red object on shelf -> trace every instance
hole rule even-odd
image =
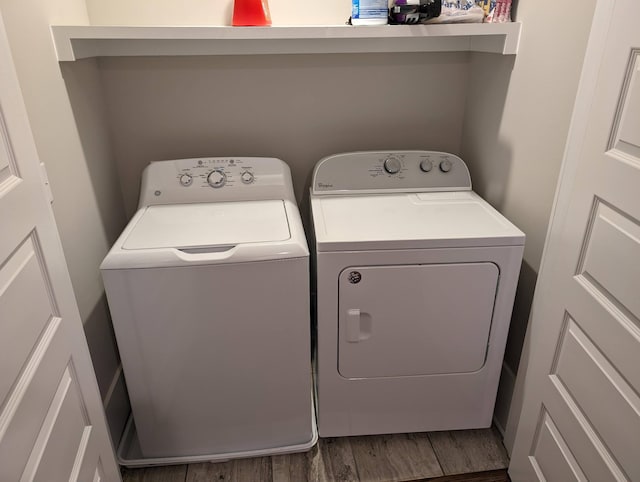
[[[235,0],[234,4],[232,24],[234,26],[271,26],[271,19],[267,0]]]

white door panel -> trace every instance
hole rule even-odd
[[[628,156],[628,160],[632,162],[637,162],[640,157],[640,63],[639,52],[640,48],[638,44],[634,44],[635,48],[631,52],[632,58],[625,76],[625,83],[622,89],[622,93],[618,107],[611,138],[610,147]]]
[[[82,460],[86,446],[86,442],[91,432],[91,427],[84,414],[84,407],[79,396],[76,378],[73,367],[67,366],[63,373],[39,434],[21,480],[45,481],[50,480],[66,480],[72,472],[76,458]]]
[[[637,320],[640,315],[640,297],[638,291],[640,284],[640,263],[635,263],[631,260],[640,260],[640,223],[598,199],[594,208],[593,220],[585,241],[584,259],[578,270],[577,276],[587,278],[583,281],[590,286],[604,298],[624,311],[628,311],[631,317]]]
[[[631,385],[636,387],[640,386],[640,344],[640,331],[637,327],[636,320],[631,319],[604,297],[600,297],[593,289],[592,286],[579,279],[571,286],[567,288],[566,293],[575,300],[575,305],[572,310],[575,319],[580,320],[580,324],[594,342],[613,364],[617,370]],[[606,324],[606,329],[602,329],[605,319],[616,320]]]
[[[40,337],[44,330],[55,316],[50,300],[47,286],[48,282],[40,264],[33,238],[29,237],[21,246],[14,251],[0,268],[0,333],[10,333],[14,336],[0,336],[0,358],[3,368],[0,378],[0,400],[5,400],[22,367],[32,351],[34,341]],[[30,302],[25,304],[24,293],[30,293]]]
[[[631,0],[598,3],[578,95],[553,217],[533,308],[527,343],[526,375],[523,392],[523,408],[518,427],[509,471],[514,482],[534,480],[562,481],[569,480],[640,480],[638,449],[640,445],[640,299],[640,110],[640,34],[635,13],[637,5]]]
[[[588,421],[565,388],[561,385],[556,377],[552,381],[556,389],[549,392],[549,396],[545,400],[545,404],[541,416],[549,417],[548,412],[553,413],[557,432],[561,434],[567,445],[571,447],[573,457],[588,480],[605,482],[610,481],[621,480],[619,476],[621,472],[608,453],[607,449],[592,428]],[[602,454],[608,454],[605,458]]]
[[[67,358],[61,347],[64,343],[60,328],[61,318],[54,318],[40,340],[34,348],[33,354],[26,363],[10,395],[5,401],[2,414],[2,425],[0,429],[0,479],[11,480],[19,480],[45,419]]]
[[[554,480],[566,482],[589,482],[580,468],[565,440],[547,411],[543,409],[538,424],[538,431],[532,445],[531,451],[532,465],[536,475],[539,480]]]
[[[551,379],[556,385],[557,390],[566,394],[568,399],[578,401],[581,413],[587,420],[602,442],[615,457],[625,472],[631,476],[631,480],[640,480],[640,465],[637,460],[637,449],[640,445],[640,400],[632,388],[609,362],[575,321],[568,317],[555,364],[552,370]]]
[[[40,166],[13,66],[3,24],[0,20],[0,224],[2,231],[0,238],[0,481],[121,480],[109,438],[101,400],[51,209],[41,177]]]

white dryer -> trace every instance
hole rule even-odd
[[[317,351],[316,355],[318,427],[321,437],[480,428],[491,424],[501,367],[524,245],[525,235],[471,190],[471,180],[465,163],[454,154],[426,151],[345,153],[321,159],[314,170],[311,195],[317,299]]]
[[[309,281],[309,253],[293,191],[289,168],[280,159],[227,157],[152,162],[143,173],[139,209],[100,266],[102,273],[131,404],[136,433],[130,425],[119,454],[124,465],[146,465],[216,460],[308,450],[317,439],[313,409],[310,344]]]

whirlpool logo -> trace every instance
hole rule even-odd
[[[325,188],[323,189],[329,188],[333,188],[333,184],[331,184],[319,182],[317,184],[319,188]]]

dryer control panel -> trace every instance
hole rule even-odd
[[[467,166],[461,158],[451,153],[435,151],[366,151],[332,155],[319,161],[315,168],[313,176],[312,192],[317,195],[374,193],[379,192],[419,192],[442,191],[462,191],[471,190],[471,180]]]
[[[153,162],[143,171],[139,207],[161,204],[261,200],[278,199],[288,199],[295,202],[289,167],[281,160],[274,158],[252,157],[204,157]]]

